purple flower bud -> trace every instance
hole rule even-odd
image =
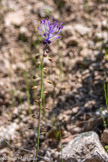
[[[48,40],[48,44],[52,43],[50,42],[52,41]]]
[[[53,22],[53,17],[49,18],[47,18],[45,19],[40,21],[40,26],[38,28],[42,37],[44,38],[44,42],[42,43],[47,44],[49,44],[53,41],[60,38],[61,37],[57,35],[61,32],[61,31],[63,27],[63,25],[62,27],[63,21],[59,26],[59,24],[58,20],[54,21]]]
[[[42,55],[45,57],[48,55],[45,53]]]

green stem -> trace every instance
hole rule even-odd
[[[41,119],[41,115],[43,100],[43,71],[44,61],[44,57],[42,54],[41,63],[40,69],[41,81],[41,91],[40,98],[41,100],[39,108],[39,113],[38,126],[38,131],[37,138],[36,151],[36,162],[37,162],[37,160],[39,149],[39,145],[40,131],[40,127]],[[45,53],[45,48],[44,51]]]
[[[61,162],[63,162],[62,155],[62,148],[63,150],[62,142],[61,129],[59,124],[59,130],[60,140],[60,144],[61,156]]]
[[[107,113],[108,115],[108,84],[106,83],[104,83],[104,87],[105,99],[106,103]],[[108,123],[108,116],[107,118],[107,125]]]
[[[26,92],[28,105],[28,110],[30,116],[32,113],[30,99],[30,90],[28,80],[27,72],[25,70],[24,74],[24,78],[26,83]]]
[[[101,107],[100,107],[101,119],[102,117],[104,127],[106,130],[107,126],[107,123],[104,116],[102,110],[103,112],[103,108]]]

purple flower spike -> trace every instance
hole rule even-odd
[[[57,35],[61,32],[61,31],[63,28],[62,24],[64,23],[61,23],[60,26],[58,20],[54,21],[53,22],[53,17],[49,18],[51,19],[46,18],[46,19],[40,21],[40,26],[38,28],[42,37],[44,38],[44,42],[45,44],[49,44],[53,41],[60,38],[61,37]]]

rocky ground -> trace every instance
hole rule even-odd
[[[38,161],[48,161],[50,162],[57,161],[58,155],[61,149],[61,142],[63,147],[75,137],[79,133],[93,130],[97,132],[100,137],[104,129],[100,113],[100,107],[103,107],[103,112],[106,113],[105,99],[104,94],[104,83],[108,81],[108,62],[105,56],[105,51],[108,51],[108,4],[107,0],[49,0],[51,1],[43,0],[0,0],[0,79],[0,158],[10,162],[13,161],[33,161],[33,157],[35,157],[37,130],[39,106],[35,101],[39,98],[40,90],[40,78],[38,65],[39,61],[35,56],[42,53],[43,49],[42,39],[39,34],[38,27],[41,19],[52,16],[56,19],[59,19],[59,21],[64,23],[64,27],[61,33],[61,41],[56,41],[50,45],[50,51],[49,55],[52,59],[51,63],[46,56],[44,64],[48,72],[44,76],[44,88],[47,93],[45,96],[45,101],[44,105],[47,109],[43,108],[43,116],[41,121],[41,125],[40,148]],[[37,86],[37,90],[33,90],[32,86]],[[52,84],[48,84],[47,80],[51,80]],[[61,140],[59,134],[61,128]],[[37,79],[32,79],[34,75]]]

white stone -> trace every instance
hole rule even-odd
[[[91,30],[89,30],[91,29],[87,27],[82,25],[83,24],[78,24],[74,26],[75,31],[76,31],[83,36],[84,35],[88,34]]]
[[[65,38],[66,37],[67,37],[75,35],[75,33],[72,27],[72,25],[64,25],[63,30],[61,32]]]
[[[12,12],[8,13],[5,19],[5,22],[6,26],[9,26],[13,24],[14,25],[19,26],[23,23],[24,19],[24,13],[20,10],[21,11]]]
[[[107,154],[99,140],[99,138],[97,134],[98,133],[96,133],[92,131],[88,132],[82,133],[78,135],[69,142],[63,149],[62,154],[62,158],[64,162],[108,162],[108,154]],[[60,159],[59,157],[58,162],[60,162],[61,158]]]

